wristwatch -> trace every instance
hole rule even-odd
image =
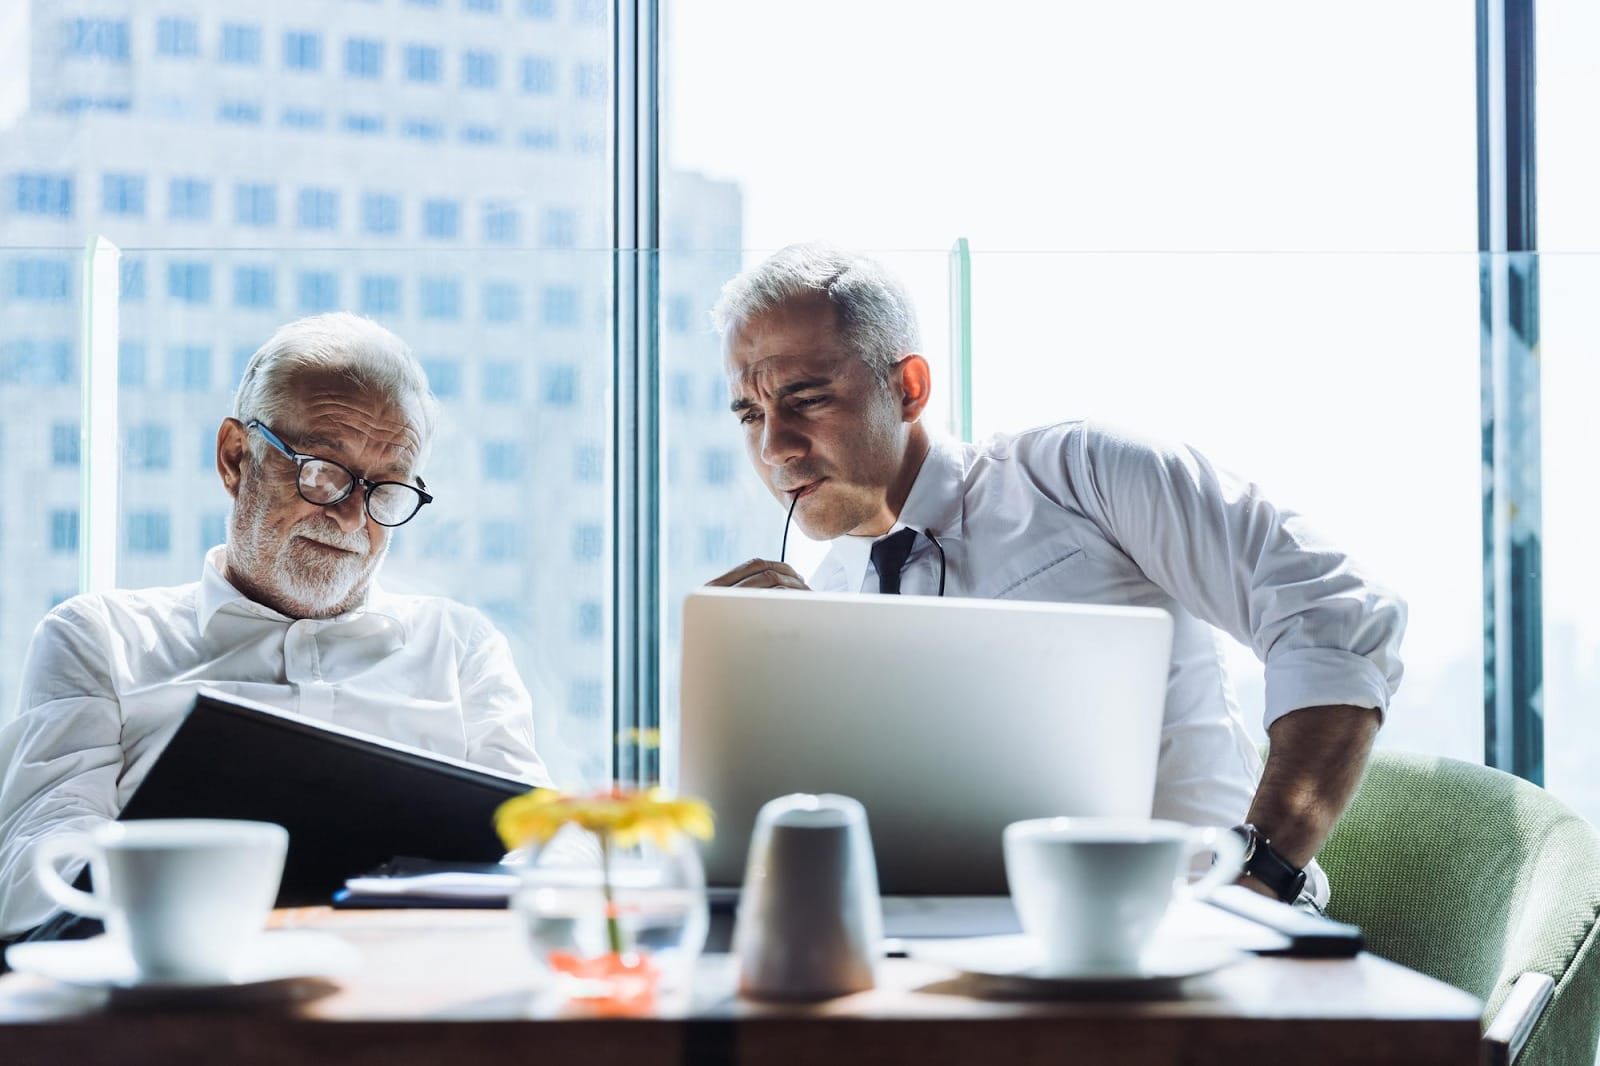
[[[1243,871],[1257,879],[1283,902],[1292,904],[1299,896],[1307,879],[1305,871],[1289,862],[1253,824],[1246,823],[1233,827],[1232,831],[1244,840]]]

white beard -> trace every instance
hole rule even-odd
[[[299,617],[330,617],[355,606],[382,557],[372,558],[369,532],[364,528],[346,533],[327,515],[311,515],[292,526],[290,534],[275,546],[264,544],[261,535],[271,506],[256,477],[244,477],[233,510],[228,547],[230,569],[244,576],[260,590],[281,602],[269,606],[293,608],[289,613]],[[339,548],[352,555],[327,552],[303,543],[303,537]]]

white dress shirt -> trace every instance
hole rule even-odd
[[[202,686],[355,730],[371,733],[546,785],[551,781],[534,747],[531,703],[504,638],[479,612],[440,597],[387,595],[374,586],[362,607],[334,618],[294,620],[247,599],[223,577],[221,547],[209,552],[198,584],[77,596],[58,606],[41,621],[27,650],[16,713],[0,730],[0,939],[15,935],[47,919],[57,908],[36,886],[30,867],[32,845],[56,831],[89,829],[116,817],[152,766]]]
[[[1265,665],[1265,726],[1297,708],[1346,704],[1385,710],[1403,672],[1398,651],[1407,613],[1401,598],[1373,582],[1352,560],[1317,536],[1300,515],[1271,505],[1255,486],[1216,468],[1191,448],[1157,443],[1096,423],[1073,421],[967,445],[936,438],[895,525],[933,534],[944,551],[946,596],[1156,606],[1171,613],[1175,625],[1153,814],[1192,824],[1226,826],[1243,821],[1260,775],[1260,759],[1243,726],[1218,643],[1218,629],[1252,648]],[[869,556],[874,538],[846,537],[836,539],[809,583],[818,590],[876,592],[879,584]],[[926,537],[918,537],[902,573],[902,593],[935,595],[940,581],[940,554]],[[1327,904],[1327,879],[1313,863],[1306,888],[1323,905]]]

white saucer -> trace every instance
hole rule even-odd
[[[361,964],[357,949],[336,936],[312,931],[279,931],[262,934],[246,955],[236,964],[227,979],[141,978],[125,945],[120,940],[104,935],[84,940],[17,943],[6,950],[6,962],[17,972],[39,975],[75,987],[121,991],[188,993],[252,989],[300,978],[331,978],[349,973]]]
[[[910,957],[943,963],[985,983],[1004,985],[1026,994],[1065,995],[1129,993],[1152,994],[1170,990],[1180,981],[1216,971],[1244,957],[1244,953],[1229,944],[1200,939],[1161,939],[1153,942],[1137,962],[1124,966],[1098,966],[1067,972],[1044,969],[1036,944],[1024,935],[1011,935],[944,940],[905,940],[904,945]]]

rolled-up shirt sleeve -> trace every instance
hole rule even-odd
[[[1372,706],[1384,714],[1404,672],[1398,650],[1406,622],[1406,605],[1397,594],[1376,582],[1358,563],[1326,541],[1298,513],[1273,505],[1255,485],[1218,469],[1192,448],[1150,441],[1099,425],[1085,424],[1068,438],[1065,460],[1080,506],[1135,563],[1187,610],[1251,647],[1265,665],[1265,726],[1300,708],[1330,705]]]
[[[16,712],[0,729],[0,901],[0,939],[13,936],[48,919],[58,908],[38,886],[32,871],[32,849],[46,837],[65,831],[93,829],[117,816],[117,784],[123,765],[120,706],[114,695],[107,668],[103,623],[71,600],[48,615],[36,629],[25,658]],[[62,869],[63,876],[73,879],[78,869]]]
[[[507,639],[479,614],[461,666],[462,715],[466,735],[468,760],[516,776],[537,786],[552,785],[547,769],[535,749],[531,698],[517,671]]]

